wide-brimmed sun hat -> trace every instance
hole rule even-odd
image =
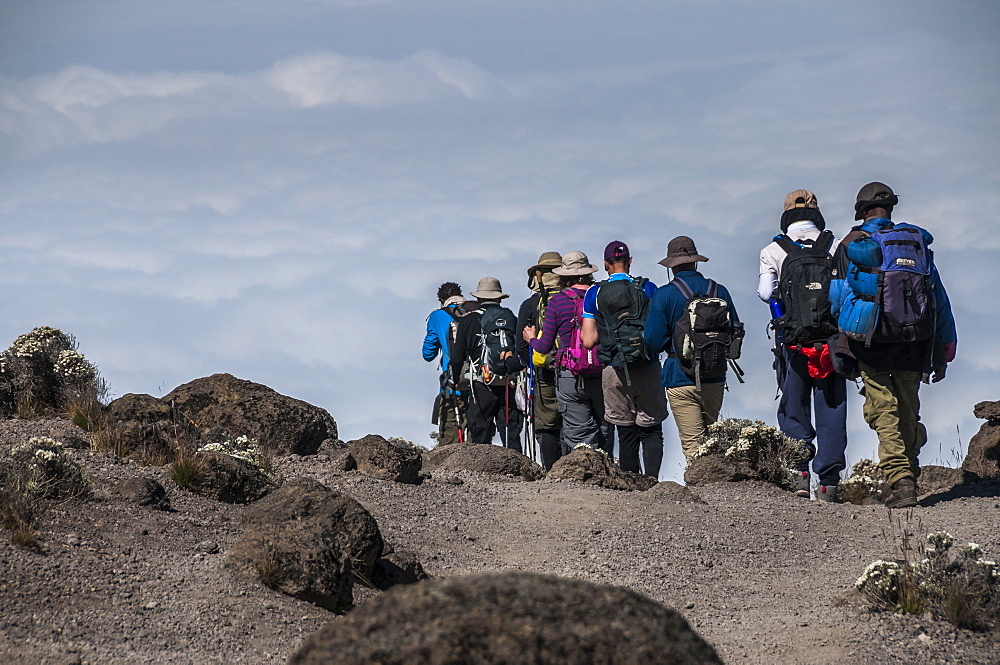
[[[562,276],[575,276],[591,274],[600,270],[597,266],[590,264],[588,257],[585,253],[578,251],[572,251],[563,255],[560,267],[554,268],[552,273]]]
[[[510,297],[509,295],[502,292],[502,288],[499,280],[494,277],[485,277],[480,279],[477,285],[477,290],[469,294],[480,300],[498,300]]]
[[[541,254],[536,264],[527,270],[528,277],[534,277],[535,272],[539,270],[547,271],[559,266],[562,264],[561,257],[558,252],[550,251]]]
[[[692,239],[686,236],[678,236],[671,240],[667,246],[667,256],[658,263],[668,268],[688,263],[699,262],[697,261],[706,262],[710,259],[699,254],[694,242]]]

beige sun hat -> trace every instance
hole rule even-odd
[[[471,293],[472,296],[481,300],[498,300],[510,297],[509,295],[502,292],[502,288],[499,280],[494,277],[485,277],[480,279],[477,285],[477,290]]]
[[[534,276],[535,272],[538,270],[547,270],[561,265],[561,257],[559,253],[554,251],[549,251],[541,254],[536,264],[527,270],[529,278]]]
[[[818,209],[818,203],[815,194],[808,190],[800,189],[787,194],[784,201],[784,210],[787,211],[796,208],[805,208]]]
[[[585,253],[578,251],[571,251],[562,256],[561,265],[552,270],[553,273],[561,276],[575,276],[591,274],[600,270],[597,266],[590,264],[588,257]]]

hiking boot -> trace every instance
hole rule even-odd
[[[798,497],[810,498],[810,475],[808,471],[804,471],[790,470],[791,487]]]
[[[818,485],[815,500],[820,501],[834,503],[840,503],[838,485]]]
[[[914,479],[909,477],[905,477],[897,481],[892,485],[890,494],[885,501],[885,506],[891,509],[898,508],[908,508],[917,506],[917,496],[916,485]]]

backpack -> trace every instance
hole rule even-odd
[[[603,371],[604,366],[599,359],[599,351],[598,347],[591,349],[584,348],[581,338],[583,304],[584,296],[577,289],[570,287],[561,292],[574,302],[574,326],[571,333],[569,346],[560,350],[558,361],[559,367],[566,369],[576,376],[598,375]]]
[[[515,342],[516,317],[510,309],[492,303],[483,309],[480,320],[482,331],[479,335],[480,345],[480,358],[475,367],[475,379],[488,385],[504,384],[508,375],[506,358],[516,353]]]
[[[870,345],[871,341],[886,343],[912,342],[932,338],[936,327],[935,302],[930,279],[933,257],[925,242],[922,231],[919,227],[901,225],[875,231],[870,235],[878,244],[882,253],[882,261],[876,272],[877,280],[876,304],[869,321],[866,345]]]
[[[457,338],[459,319],[469,314],[461,304],[454,307],[447,306],[441,308],[453,318],[449,325],[447,337],[447,342],[449,346],[449,355],[454,347]],[[470,364],[467,359],[463,364],[462,371],[454,390],[459,391],[468,391],[471,387],[468,379],[470,372]]]
[[[775,330],[784,333],[784,341],[790,345],[807,346],[825,342],[839,330],[832,313],[829,296],[831,280],[836,272],[829,252],[834,240],[833,234],[825,229],[815,240],[796,243],[784,234],[774,237],[775,241],[786,253],[778,286],[778,296],[785,307],[785,313],[773,323]]]
[[[696,388],[700,391],[702,379],[724,376],[728,364],[732,362],[738,379],[742,382],[742,372],[734,362],[738,358],[742,329],[734,324],[728,302],[717,296],[718,284],[713,280],[708,280],[708,289],[704,295],[695,294],[685,281],[677,277],[671,282],[687,300],[684,313],[676,322],[672,334],[673,351],[684,373],[695,381]]]
[[[651,359],[644,337],[644,324],[649,310],[650,300],[644,289],[648,280],[638,276],[632,280],[607,280],[600,282],[597,294],[597,318],[600,340],[598,357],[603,364],[623,368],[629,364]]]

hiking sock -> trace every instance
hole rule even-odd
[[[538,430],[538,437],[539,445],[544,469],[548,471],[552,466],[562,455],[562,450],[558,430]]]
[[[639,438],[641,442],[643,457],[644,474],[654,478],[658,478],[663,456],[663,439],[662,424],[653,425],[639,428]]]
[[[617,428],[619,444],[619,465],[622,470],[637,473],[641,473],[639,458],[640,434],[640,428],[635,425],[627,425],[629,426],[618,425]]]

